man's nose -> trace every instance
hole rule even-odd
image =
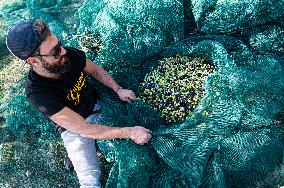
[[[60,53],[61,51],[60,56],[65,55],[66,55],[66,49],[64,47],[60,46],[61,50]]]

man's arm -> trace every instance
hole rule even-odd
[[[107,86],[113,90],[117,93],[121,100],[125,101],[129,101],[136,98],[135,94],[130,90],[124,89],[117,84],[110,74],[101,67],[93,63],[91,60],[87,59],[86,62],[86,66],[84,70],[86,73],[93,75],[94,78],[100,82]]]
[[[103,125],[93,124],[87,123],[82,116],[81,116],[69,108],[65,106],[61,111],[51,116],[50,115],[50,119],[57,124],[73,132],[81,134],[84,137],[92,138],[102,140],[106,140],[120,138],[128,138],[138,144],[144,144],[148,142],[151,138],[150,130],[143,127],[138,126],[132,127],[111,127]]]

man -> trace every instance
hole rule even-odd
[[[57,125],[57,129],[61,134],[64,144],[78,177],[81,187],[100,187],[100,169],[96,152],[95,143],[95,139],[105,139],[128,138],[138,144],[146,144],[151,138],[150,130],[139,126],[131,127],[111,127],[104,125],[98,125],[100,118],[100,113],[98,113],[100,107],[100,103],[96,94],[89,85],[85,78],[86,73],[91,74],[97,80],[112,89],[119,97],[122,101],[129,101],[135,99],[134,93],[130,90],[124,89],[118,85],[115,81],[104,69],[97,65],[86,59],[85,53],[77,49],[69,47],[63,47],[57,37],[52,34],[46,24],[41,19],[34,22],[22,22],[14,26],[8,31],[7,42],[7,46],[11,53],[17,57],[23,60],[31,66],[29,73],[25,90],[27,97],[31,104],[35,107],[45,116],[53,121]]]

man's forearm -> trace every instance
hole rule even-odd
[[[95,79],[107,86],[116,92],[119,88],[121,88],[112,77],[110,74],[101,67],[98,67],[96,72],[93,75]]]
[[[150,139],[151,137],[150,130],[140,126],[130,127],[111,127],[103,125],[93,124],[87,123],[83,118],[83,117],[76,113],[72,110],[65,106],[62,110],[51,116],[50,117],[51,120],[57,124],[75,133],[77,133],[85,137],[87,137],[97,139],[106,140],[120,138],[129,138],[133,141],[138,144],[142,144],[147,143]]]
[[[90,137],[96,139],[107,139],[124,138],[128,138],[130,137],[128,128],[127,127],[123,128],[117,127],[111,127],[103,125],[93,124],[87,123],[83,118],[83,117],[66,107],[61,110],[61,111],[50,117],[51,120],[53,121],[57,124],[73,132]]]
[[[107,140],[119,138],[130,138],[130,132],[128,127],[122,127],[124,128],[116,127],[108,127],[110,126],[92,124],[89,130],[82,131],[81,135],[84,137],[96,139],[101,140]]]

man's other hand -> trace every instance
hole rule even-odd
[[[150,130],[140,126],[136,126],[134,127],[130,127],[128,128],[129,132],[129,137],[131,140],[137,144],[143,145],[147,143],[148,143],[152,136],[150,133],[152,132]]]
[[[129,102],[131,100],[135,99],[136,97],[133,91],[127,89],[119,88],[116,92],[117,94],[121,100]]]

